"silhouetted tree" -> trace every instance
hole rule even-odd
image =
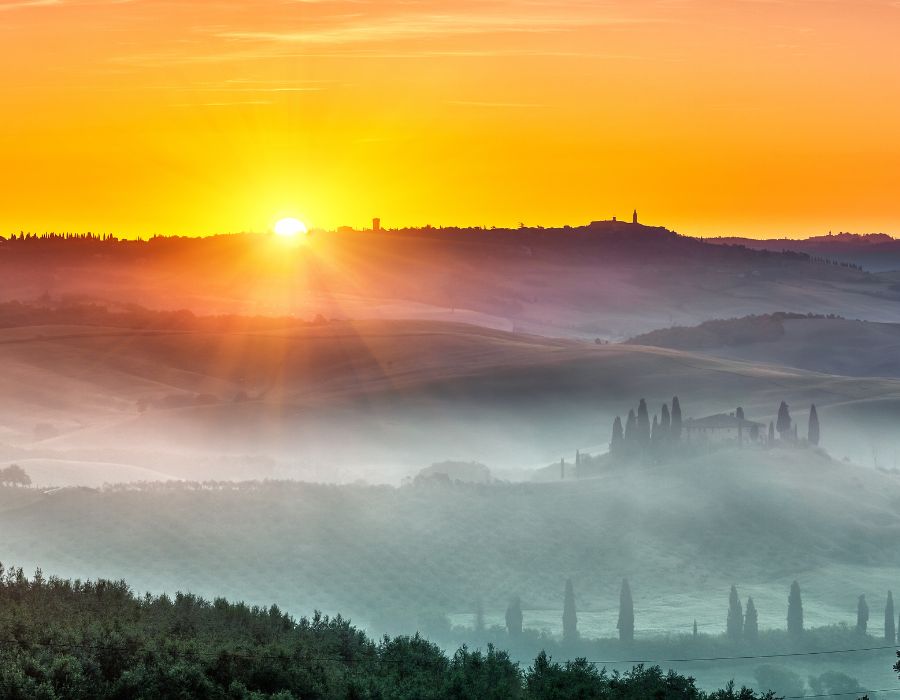
[[[610,447],[610,454],[617,457],[623,454],[625,443],[622,422],[620,417],[616,416],[613,426]]]
[[[745,608],[744,627],[743,631],[744,637],[747,641],[754,642],[758,640],[758,615],[752,597],[748,597],[747,603]]]
[[[745,418],[744,412],[743,408],[739,406],[736,410],[735,415],[738,425],[738,442],[739,446],[742,446],[743,440],[743,425]]]
[[[660,431],[658,418],[656,414],[654,414],[651,426],[651,443],[655,449],[659,444],[661,439],[661,431]]]
[[[788,404],[784,401],[782,401],[779,407],[776,424],[776,428],[782,440],[791,437],[792,422]]]
[[[651,429],[646,400],[642,398],[640,400],[637,415],[637,435],[638,441],[642,448],[646,448],[650,445]]]
[[[859,596],[858,600],[857,619],[857,624],[856,629],[859,634],[865,635],[867,632],[867,625],[869,618],[869,608],[865,599],[865,594]]]
[[[770,421],[768,431],[768,444],[770,445],[774,443],[775,439],[775,427],[774,422]]]
[[[617,627],[620,641],[628,643],[632,642],[634,638],[634,617],[633,602],[629,584],[627,579],[623,579],[620,592],[619,614],[618,618]]]
[[[737,642],[742,638],[743,628],[743,612],[737,591],[736,586],[732,585],[729,598],[729,609],[727,619],[726,631],[729,638],[733,641]]]
[[[892,592],[888,590],[884,616],[884,635],[886,643],[893,645],[896,641],[896,630],[894,614],[894,607],[893,603]]]
[[[0,469],[0,483],[16,486],[21,486],[25,487],[31,485],[31,479],[22,467],[17,464],[13,464],[3,469]]]
[[[675,396],[672,401],[671,422],[671,426],[670,435],[672,440],[676,442],[680,441],[682,430],[682,414],[679,400],[677,396]]]
[[[662,429],[668,433],[672,426],[672,418],[669,414],[669,404],[664,403],[662,409],[659,413],[659,424]]]
[[[523,617],[520,598],[517,595],[509,604],[506,611],[505,619],[508,635],[511,637],[518,637],[522,634]]]
[[[818,418],[815,404],[812,404],[810,410],[808,429],[808,443],[815,446],[819,445],[820,435],[819,421]]]
[[[626,421],[624,436],[626,445],[633,447],[637,441],[637,420],[633,409],[630,409]]]
[[[803,614],[801,594],[800,588],[798,582],[794,581],[791,585],[788,604],[787,622],[787,626],[789,634],[796,638],[800,637],[803,632]]]
[[[577,625],[577,617],[573,587],[571,579],[567,579],[565,586],[563,622],[563,640],[570,642],[577,640],[578,636]]]

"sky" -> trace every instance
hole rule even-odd
[[[188,235],[267,230],[281,217],[295,216],[312,227],[365,226],[377,215],[387,225],[574,225],[639,211],[641,220],[694,235],[802,236],[841,231],[900,233],[900,41],[900,0],[75,0],[0,0],[0,231],[72,231]]]

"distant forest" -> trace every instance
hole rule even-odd
[[[635,345],[644,345],[684,350],[699,350],[777,340],[785,335],[784,321],[803,319],[844,319],[838,315],[806,314],[786,312],[776,312],[771,314],[751,315],[738,318],[709,320],[693,327],[676,326],[649,332],[629,339],[625,343]]]

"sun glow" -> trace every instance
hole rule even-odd
[[[275,225],[274,230],[275,234],[285,237],[294,237],[300,235],[306,234],[308,230],[305,224],[297,219],[293,218],[287,218],[279,220]]]

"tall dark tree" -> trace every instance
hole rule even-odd
[[[617,415],[613,424],[612,435],[610,445],[610,454],[617,457],[623,453],[625,440],[624,439],[624,433],[621,418]]]
[[[740,641],[743,635],[743,612],[736,587],[733,584],[730,591],[726,631],[729,638],[735,642]]]
[[[627,579],[623,579],[620,592],[619,613],[617,625],[620,641],[628,643],[632,642],[634,638],[634,614],[632,594]]]
[[[631,449],[637,442],[637,419],[634,410],[630,409],[627,417],[624,434],[625,443]]]
[[[651,443],[655,448],[659,443],[661,439],[661,434],[659,426],[658,416],[655,413],[652,420],[651,429]]]
[[[577,615],[575,603],[574,591],[571,579],[567,579],[565,586],[563,620],[563,640],[569,642],[574,641],[578,639],[577,623]]]
[[[893,600],[891,591],[888,590],[884,616],[884,636],[887,643],[893,645],[896,641],[896,631]]]
[[[651,429],[646,399],[640,399],[637,415],[637,433],[638,441],[643,449],[650,445]]]
[[[671,428],[671,418],[668,406],[665,402],[662,406],[660,416],[660,425],[667,438]]]
[[[752,597],[748,597],[745,612],[743,633],[746,640],[750,642],[754,642],[758,640],[758,615]]]
[[[505,616],[505,620],[508,634],[511,637],[518,637],[522,634],[523,624],[523,617],[520,598],[517,596],[512,599],[507,608]]]
[[[738,443],[741,447],[743,443],[743,431],[745,416],[743,408],[739,406],[736,410],[735,415],[738,425]]]
[[[682,413],[679,400],[677,396],[675,396],[672,401],[671,420],[671,427],[670,434],[673,441],[676,442],[680,441],[682,430]]]
[[[869,608],[865,599],[865,594],[859,596],[858,600],[857,619],[857,624],[856,629],[859,634],[865,635],[867,632],[867,625],[869,618]]]
[[[788,404],[784,401],[782,401],[779,407],[776,423],[776,428],[782,440],[789,439],[791,438],[792,430],[792,421],[789,410]]]
[[[792,636],[796,638],[800,637],[803,633],[804,626],[801,593],[798,582],[794,581],[791,586],[789,596],[788,604],[787,623],[788,633]]]
[[[768,431],[768,444],[771,445],[775,442],[775,427],[774,422],[770,421]]]
[[[812,404],[810,409],[808,429],[808,443],[814,446],[818,446],[820,438],[820,432],[819,423],[816,406]]]

